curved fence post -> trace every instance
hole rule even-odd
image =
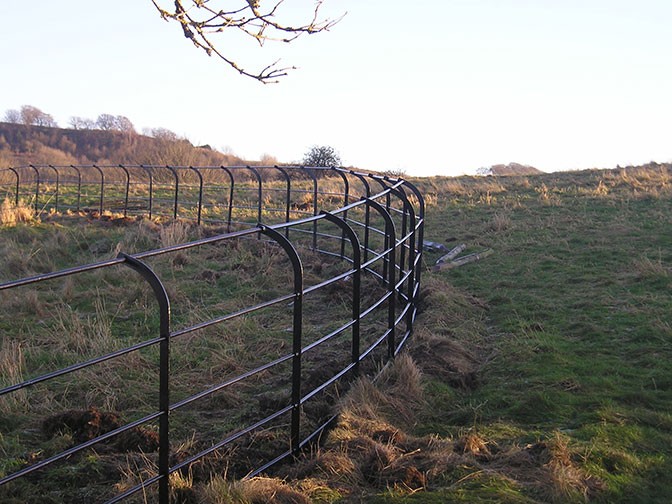
[[[233,175],[230,170],[226,167],[220,166],[221,169],[225,171],[228,175],[230,182],[230,186],[228,202],[227,227],[227,232],[231,231],[232,214],[234,191],[234,184],[235,184]]]
[[[369,174],[368,177],[376,181],[381,187],[381,192],[386,190],[391,186],[388,186],[385,180],[381,177],[379,175]],[[389,213],[390,209],[391,199],[390,200],[390,195],[389,191],[386,195],[386,209]]]
[[[409,217],[412,222],[415,222],[415,213],[404,191],[399,187],[395,186],[390,188],[390,192],[387,194],[394,194],[401,201],[403,206],[402,215],[402,226],[401,235],[402,239],[401,246],[399,264],[402,272],[404,266],[406,254],[405,256],[406,247],[404,245],[407,235],[408,223]],[[414,266],[409,265],[409,269]],[[414,236],[414,232],[411,237],[412,239]],[[414,246],[413,242],[410,246]]]
[[[245,167],[252,172],[256,178],[258,184],[257,205],[257,221],[260,225],[262,221],[262,195],[263,197],[262,188],[262,181],[259,171],[249,165]]]
[[[50,164],[49,167],[55,171],[56,177],[55,201],[55,211],[58,212],[59,193],[60,185],[60,181],[59,172],[57,168],[53,165]]]
[[[203,179],[202,175],[198,169],[192,166],[188,168],[196,173],[199,179],[199,194],[198,198],[197,219],[197,224],[200,225],[201,223],[202,206],[203,190]]]
[[[349,204],[349,182],[347,176],[343,172],[341,168],[333,167],[330,169],[339,174],[343,181],[344,185],[344,199],[343,206],[347,207]],[[345,250],[345,233],[342,234],[341,249],[341,258],[345,257],[344,256]],[[347,208],[343,213],[343,220],[347,221]]]
[[[140,165],[140,168],[144,170],[148,174],[149,190],[148,211],[149,215],[149,219],[152,219],[153,203],[153,175],[150,167],[144,165]]]
[[[152,288],[160,309],[160,364],[159,407],[161,414],[159,418],[159,461],[158,466],[160,479],[159,484],[159,501],[163,504],[169,502],[169,473],[170,467],[169,460],[170,450],[169,427],[170,395],[169,381],[170,345],[170,300],[163,284],[154,271],[145,263],[129,255],[121,253],[116,257],[124,259],[125,264],[140,274]]]
[[[416,242],[418,253],[418,257],[413,259],[416,261],[415,282],[419,285],[421,276],[422,266],[422,258],[424,238],[424,224],[425,202],[421,192],[415,185],[405,180],[404,180],[402,184],[410,189],[418,201],[419,210],[416,214],[417,218],[417,222],[414,222],[413,225],[417,231],[417,238]],[[419,290],[415,292],[415,299],[416,307],[418,304]]]
[[[18,206],[19,204],[19,198],[20,182],[20,178],[18,173],[15,169],[10,167],[9,170],[13,172],[16,177],[16,184],[15,201],[15,205]]]
[[[99,172],[100,176],[100,190],[99,207],[99,211],[100,215],[102,215],[104,206],[104,174],[100,167],[94,164],[93,167],[94,168]]]
[[[127,169],[124,165],[120,164],[119,163],[118,167],[121,168],[124,172],[126,176],[125,198],[124,199],[124,209],[123,213],[124,217],[127,217],[128,203],[129,199],[130,185],[130,175]]]
[[[376,176],[372,174],[369,174],[368,177],[372,179],[377,181],[381,187],[381,193],[385,191],[385,209],[387,213],[391,218],[390,211],[390,194],[389,187],[384,183]],[[390,237],[388,233],[385,232],[384,245],[387,250],[390,246],[397,247],[395,242],[390,243]],[[383,277],[387,278],[388,274],[387,269],[389,265],[389,261],[385,261],[383,264]]]
[[[36,215],[39,211],[39,205],[38,207],[39,194],[40,177],[38,169],[34,166],[35,165],[30,164],[29,166],[34,170],[36,178],[35,193],[35,204],[34,206]]]
[[[290,218],[290,210],[291,188],[291,180],[289,175],[285,169],[275,164],[274,168],[282,173],[286,181],[286,187],[285,210],[285,223],[289,222]],[[289,239],[289,227],[285,227],[285,236]]]
[[[178,209],[179,181],[179,177],[174,167],[167,165],[164,167],[171,171],[174,177],[175,181],[174,207],[173,210],[173,219],[175,220],[177,219]]]
[[[300,170],[307,174],[312,179],[313,183],[313,192],[312,196],[313,202],[313,216],[316,216],[318,214],[317,209],[318,183],[315,175],[311,169],[305,166],[299,166]],[[317,249],[317,221],[313,221],[313,238],[312,249],[315,250]]]
[[[395,325],[396,297],[395,292],[396,288],[395,281],[395,255],[396,233],[394,223],[389,213],[384,206],[372,199],[366,198],[365,200],[367,205],[372,207],[384,218],[386,229],[385,236],[386,250],[384,262],[384,270],[387,264],[386,273],[387,278],[383,278],[388,287],[389,296],[388,301],[388,358],[393,358],[395,355]]]
[[[361,250],[360,242],[356,234],[350,225],[345,220],[345,218],[340,218],[329,212],[323,211],[320,215],[324,215],[325,219],[341,228],[344,237],[347,237],[351,243],[353,250],[353,257],[352,257],[354,273],[353,274],[352,309],[352,318],[353,322],[352,331],[351,359],[354,366],[353,371],[356,377],[359,373],[360,351],[360,331],[361,309]],[[345,239],[343,239],[342,248],[343,249]]]
[[[261,232],[279,244],[286,252],[293,268],[294,278],[293,328],[292,365],[292,402],[290,436],[290,448],[296,455],[300,446],[300,416],[301,394],[301,368],[302,346],[302,321],[303,299],[303,269],[301,260],[295,248],[287,238],[276,230],[264,225],[259,225]]]
[[[415,239],[416,231],[414,227],[408,238],[409,242],[408,247],[409,252],[407,284],[407,297],[406,301],[408,306],[406,317],[407,334],[397,346],[395,353],[403,346],[411,332],[414,318],[417,307],[417,300],[415,294]],[[399,261],[400,269],[400,275],[404,275],[405,252],[406,248],[405,242],[407,239],[407,220],[416,221],[415,212],[406,195],[403,190],[391,188],[390,192],[398,197],[402,200],[404,207],[402,218],[402,230],[400,248],[400,252],[401,256]],[[403,282],[399,287],[399,297],[403,301],[402,289],[403,291]]]
[[[370,227],[370,209],[369,205],[365,205],[365,210],[364,235],[364,255],[363,259],[365,263],[368,259],[370,235],[369,229]],[[365,194],[362,198],[366,199],[370,198],[371,194],[370,186],[364,175],[358,173],[350,169],[349,173],[359,179],[363,185],[365,189]]]
[[[82,180],[81,173],[80,169],[76,166],[74,165],[70,165],[70,167],[74,169],[76,171],[77,175],[77,204],[76,208],[77,212],[79,212],[81,207],[81,188]]]

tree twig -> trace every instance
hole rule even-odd
[[[226,30],[235,29],[253,39],[263,46],[267,40],[289,43],[303,34],[311,34],[327,31],[341,20],[343,16],[336,19],[320,19],[320,9],[324,0],[318,0],[312,13],[312,18],[304,24],[290,25],[277,20],[276,17],[284,0],[275,0],[270,9],[262,10],[262,0],[174,0],[172,9],[162,6],[167,0],[150,0],[164,20],[177,22],[180,26],[184,36],[210,56],[215,55],[242,75],[250,77],[263,83],[278,82],[278,78],[282,77],[295,67],[278,67],[278,60],[256,72],[247,70],[239,65],[234,59],[220,50],[214,36]],[[239,3],[234,8],[228,5],[233,3]],[[221,8],[225,5],[229,8]]]

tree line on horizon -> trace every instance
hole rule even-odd
[[[96,120],[75,116],[69,119],[69,128],[61,128],[51,115],[32,105],[24,105],[19,109],[8,109],[0,125],[0,166],[16,164],[71,164],[88,163],[182,165],[258,165],[269,166],[282,164],[271,154],[264,154],[259,161],[244,160],[231,152],[223,153],[207,145],[195,146],[187,139],[164,127],[144,128],[140,135],[130,119],[122,115],[100,114]],[[313,145],[304,155],[302,161],[291,163],[309,166],[341,166],[341,157],[333,147]]]
[[[52,116],[36,107],[25,105],[17,110],[6,110],[4,121],[0,121],[0,168],[31,164],[50,164],[59,165],[82,164],[134,164],[187,166],[206,165],[223,166],[244,165],[269,166],[282,164],[271,154],[264,154],[259,161],[245,160],[230,152],[221,152],[207,145],[195,146],[187,138],[181,137],[169,129],[161,127],[143,129],[142,135],[138,133],[130,120],[124,116],[108,114],[100,114],[96,121],[79,117],[71,117],[70,128],[60,128]],[[334,147],[313,145],[306,153],[301,161],[289,164],[303,164],[307,166],[341,166],[341,159]]]
[[[88,118],[77,116],[70,117],[67,129],[80,130],[92,130],[113,131],[131,134],[137,134],[136,128],[131,120],[127,116],[102,113],[95,120]],[[54,128],[61,128],[53,116],[32,105],[24,105],[19,109],[9,109],[5,111],[3,121],[12,124],[19,124],[27,126],[38,126]],[[164,140],[174,141],[185,140],[174,132],[164,127],[143,128],[142,135]]]
[[[129,119],[122,115],[101,114],[95,121],[79,117],[71,117],[70,128],[60,128],[52,116],[36,107],[27,105],[18,110],[7,110],[0,126],[0,167],[5,167],[32,164],[47,164],[62,165],[95,163],[100,164],[193,165],[224,165],[247,164],[244,160],[234,154],[220,152],[207,145],[195,146],[187,139],[166,128],[147,128],[139,135]]]

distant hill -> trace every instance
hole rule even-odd
[[[478,170],[478,174],[482,175],[505,176],[509,176],[536,175],[544,173],[540,170],[529,165],[525,165],[513,162],[508,164],[500,164],[494,165],[488,168],[483,168]]]
[[[29,164],[85,164],[89,163],[106,164],[205,165],[227,165],[248,164],[236,155],[225,154],[206,146],[195,146],[185,139],[161,139],[130,132],[108,131],[93,129],[69,129],[0,122],[0,166],[13,166]]]

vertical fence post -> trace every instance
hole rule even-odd
[[[360,331],[361,309],[361,247],[360,242],[356,234],[352,228],[345,220],[325,211],[320,214],[325,216],[326,220],[335,224],[342,229],[343,243],[344,246],[345,236],[350,241],[353,249],[353,255],[352,259],[353,267],[352,314],[353,325],[352,330],[351,361],[354,365],[353,371],[356,377],[359,373],[360,351]]]
[[[39,194],[40,177],[38,169],[34,166],[35,165],[30,164],[29,166],[34,170],[36,178],[35,193],[35,203],[34,207],[36,215],[39,211],[39,205],[38,207]]]
[[[126,176],[125,196],[124,201],[124,209],[123,213],[124,217],[127,217],[128,206],[130,189],[130,175],[126,167],[121,164],[117,165],[123,170]]]
[[[313,183],[313,191],[312,195],[313,203],[313,216],[316,216],[318,214],[317,207],[318,185],[317,179],[315,175],[312,170],[305,166],[300,166],[299,169],[308,175],[312,179]],[[317,249],[317,221],[313,221],[312,244],[312,249],[315,250]]]
[[[234,178],[230,170],[226,167],[220,166],[221,169],[225,171],[228,175],[230,181],[230,185],[228,202],[227,225],[227,232],[231,231],[232,214],[234,191]]]
[[[102,216],[104,205],[104,174],[100,167],[94,164],[93,167],[94,168],[99,172],[100,178],[100,187],[99,208],[99,212],[101,216]]]
[[[81,172],[77,166],[73,165],[69,165],[75,170],[77,174],[78,179],[76,180],[78,181],[77,186],[77,204],[76,209],[78,213],[80,211],[81,203],[81,187],[82,181]]]
[[[288,223],[290,219],[290,211],[291,189],[291,180],[289,175],[285,169],[276,165],[275,164],[274,168],[282,173],[286,181],[285,214],[285,223]],[[285,237],[289,238],[289,226],[285,228]]]
[[[292,392],[291,399],[292,405],[290,431],[290,449],[297,455],[300,445],[300,418],[301,396],[301,369],[302,347],[302,321],[303,299],[303,269],[301,260],[296,250],[289,240],[276,230],[264,225],[259,225],[261,232],[279,244],[286,252],[292,264],[294,277],[293,329],[292,362]]]
[[[200,225],[201,223],[202,208],[203,190],[203,179],[202,175],[198,169],[192,166],[189,166],[189,169],[195,172],[199,179],[199,193],[198,197],[197,218],[197,224]]]
[[[413,193],[417,199],[419,208],[416,214],[417,222],[413,222],[414,229],[417,231],[416,244],[417,255],[414,259],[415,264],[415,282],[416,286],[414,294],[414,299],[415,307],[418,306],[419,287],[420,282],[422,267],[423,242],[424,238],[424,223],[425,203],[422,194],[414,184],[404,180],[403,185],[409,188]]]
[[[160,374],[159,407],[161,414],[159,418],[159,460],[158,467],[160,479],[159,484],[159,504],[169,504],[169,457],[170,453],[169,422],[170,400],[169,376],[170,372],[169,366],[170,362],[170,301],[164,286],[154,271],[145,263],[131,256],[121,253],[117,256],[125,259],[125,264],[137,272],[148,282],[152,289],[159,305],[160,315]]]
[[[15,205],[18,206],[19,204],[19,198],[20,182],[20,178],[17,171],[13,168],[10,167],[9,170],[13,172],[16,178],[16,184],[15,201]]]
[[[153,177],[152,172],[150,167],[144,165],[140,165],[140,168],[146,172],[148,176],[148,185],[149,185],[148,189],[149,193],[148,208],[149,219],[152,219],[153,201]]]
[[[375,175],[369,174],[369,177],[376,181],[381,187],[381,193],[385,191],[385,202],[386,200],[385,208],[386,212],[390,215],[390,193],[386,184],[379,177]],[[383,264],[383,276],[386,280],[388,277],[388,273],[387,268],[390,267],[389,258],[386,257]],[[396,243],[390,243],[390,237],[386,232],[384,240],[384,245],[385,249],[392,247],[396,247]]]
[[[403,274],[406,255],[406,237],[408,228],[409,214],[411,222],[415,221],[413,209],[409,202],[405,193],[402,187],[395,185],[395,189],[391,190],[393,194],[397,195],[402,202],[403,207],[402,214],[402,222],[401,239],[403,240],[401,244],[399,262],[401,274]],[[410,265],[409,269],[413,267]]]
[[[261,225],[262,219],[262,202],[263,197],[262,184],[262,180],[260,175],[258,171],[254,168],[248,165],[249,166],[244,167],[252,172],[257,181],[257,223]]]
[[[369,176],[378,182],[381,187],[381,190],[384,191],[388,188],[390,187],[387,183],[387,178],[382,178],[382,177],[378,175],[370,174]],[[391,200],[390,193],[387,193],[386,198],[386,202],[385,207],[388,212],[390,212],[390,208]]]
[[[365,204],[364,240],[364,253],[363,260],[365,263],[368,259],[370,231],[369,232],[370,224],[370,206]],[[370,186],[364,175],[358,173],[351,170],[349,173],[358,178],[363,185],[366,193],[362,196],[362,199],[368,199],[371,195]]]
[[[399,263],[400,275],[404,275],[404,266],[405,258],[404,253],[406,249],[406,240],[409,241],[408,247],[409,251],[407,287],[407,295],[406,302],[408,306],[406,317],[407,336],[399,342],[395,350],[395,355],[404,344],[406,339],[412,330],[412,326],[417,305],[417,300],[415,296],[415,239],[416,231],[414,227],[408,238],[406,238],[407,230],[407,219],[414,223],[416,219],[414,210],[407,197],[405,192],[400,186],[396,189],[391,189],[391,193],[396,195],[403,202],[403,227],[400,246],[401,248],[401,257]],[[399,285],[399,299],[403,301],[403,285]]]
[[[344,194],[343,192],[344,199],[343,206],[347,207],[349,203],[349,182],[347,177],[342,169],[335,167],[330,168],[340,175],[343,181],[344,185]],[[341,260],[344,256],[345,252],[345,233],[343,233],[341,239],[341,249],[340,254]],[[347,208],[343,213],[343,220],[347,222]]]
[[[395,354],[395,328],[396,296],[395,273],[396,267],[395,260],[396,238],[396,233],[394,223],[389,213],[384,206],[372,199],[367,198],[366,203],[377,211],[381,215],[385,222],[386,231],[385,232],[387,245],[386,250],[387,276],[384,280],[388,288],[388,339],[387,337],[388,358],[393,358]]]
[[[56,175],[56,179],[55,200],[55,211],[58,212],[59,193],[60,187],[60,181],[59,172],[57,168],[53,165],[49,165],[50,168],[53,169]]]
[[[175,181],[175,192],[174,197],[173,216],[174,221],[177,219],[178,211],[179,186],[179,177],[174,167],[167,165],[164,167],[171,171],[174,177]]]

